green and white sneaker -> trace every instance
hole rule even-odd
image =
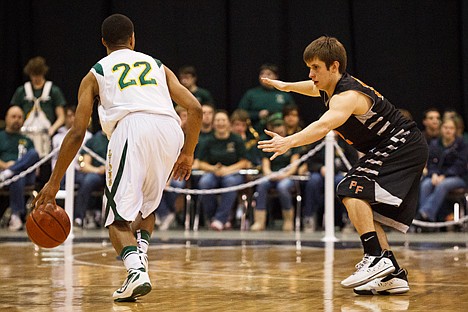
[[[152,287],[149,277],[148,273],[141,269],[131,269],[128,271],[128,275],[123,285],[119,289],[115,291],[113,295],[114,301],[119,302],[131,302],[136,301],[137,297],[143,296],[147,294],[151,291]]]

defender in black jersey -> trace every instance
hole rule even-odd
[[[291,91],[310,96],[322,97],[328,110],[320,118],[298,133],[284,138],[275,133],[266,131],[272,139],[259,142],[259,147],[266,152],[274,152],[272,159],[293,147],[309,144],[321,139],[332,129],[364,155],[347,174],[337,187],[337,194],[342,200],[347,209],[349,217],[360,236],[364,249],[364,258],[357,266],[357,271],[341,282],[343,287],[353,287],[357,294],[391,294],[407,292],[409,289],[406,270],[400,268],[392,252],[382,225],[386,225],[403,232],[407,231],[416,213],[417,207],[420,177],[427,160],[427,144],[415,123],[404,118],[394,106],[376,90],[350,75],[346,71],[346,51],[342,44],[335,38],[323,36],[313,41],[304,51],[304,61],[310,69],[309,76],[312,80],[289,83],[277,80],[264,79],[264,82],[282,91]]]

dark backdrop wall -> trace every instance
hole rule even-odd
[[[234,111],[244,91],[258,84],[258,69],[262,63],[270,62],[280,65],[282,79],[290,81],[307,79],[308,71],[302,60],[303,48],[314,39],[324,34],[338,37],[348,50],[348,71],[384,94],[395,106],[408,109],[419,123],[425,109],[433,105],[441,110],[453,108],[460,112],[468,124],[468,3],[462,0],[392,0],[293,0],[145,0],[133,1],[111,0],[75,1],[37,0],[0,1],[0,72],[3,77],[0,92],[0,118],[3,118],[15,89],[26,80],[22,70],[28,59],[39,54],[45,57],[51,69],[47,77],[61,87],[69,103],[76,103],[76,95],[81,79],[96,62],[106,54],[100,42],[100,26],[103,19],[113,13],[126,13],[135,23],[137,50],[150,54],[175,71],[182,65],[192,64],[198,69],[199,85],[208,89],[213,93],[218,107]],[[294,95],[306,122],[314,120],[324,110],[320,100]]]

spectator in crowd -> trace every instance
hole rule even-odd
[[[17,88],[9,104],[21,107],[26,117],[23,127],[23,131],[33,140],[36,149],[41,157],[49,153],[50,149],[52,135],[64,124],[65,118],[64,107],[66,103],[64,96],[60,88],[51,82],[46,80],[46,75],[49,69],[44,58],[39,55],[29,60],[27,64],[24,68],[24,73],[31,79],[23,85]]]
[[[296,104],[289,104],[284,106],[282,113],[286,130],[287,135],[289,135],[293,134],[302,130],[301,124],[301,120],[299,114],[299,110]]]
[[[40,159],[31,140],[22,134],[20,130],[23,125],[24,119],[24,114],[21,108],[17,106],[12,106],[7,110],[5,121],[6,126],[4,131],[0,131],[0,183],[22,172],[36,163]],[[26,214],[25,201],[23,192],[26,185],[33,185],[35,182],[35,173],[32,172],[27,175],[8,185],[9,193],[9,204],[12,210],[12,213],[9,225],[9,230],[13,231],[17,231],[22,228],[24,219]]]
[[[92,196],[92,192],[98,190],[102,190],[106,184],[105,177],[105,164],[100,161],[83,148],[82,150],[83,159],[80,165],[81,166],[81,170],[84,174],[81,181],[76,198],[76,206],[74,210],[74,224],[78,227],[83,227],[85,224],[86,211],[91,211],[90,202]],[[101,130],[96,133],[89,139],[85,145],[87,148],[99,156],[103,159],[106,159],[108,145],[109,141],[105,133]]]
[[[322,149],[307,159],[306,163],[300,167],[299,172],[301,174],[309,173],[309,180],[305,183],[304,194],[303,221],[304,232],[310,233],[316,231],[317,224],[321,224],[324,207],[324,187],[326,170],[325,163],[325,148]],[[335,147],[334,160],[334,182],[335,188],[340,183],[348,169],[340,154]],[[336,135],[335,138],[345,157],[351,166],[357,162],[358,158],[358,153],[354,148],[349,145],[340,137]],[[342,227],[346,225],[347,215],[346,210],[341,201],[335,199],[335,225]],[[314,148],[324,140],[321,140],[310,145],[309,150]]]
[[[240,136],[244,142],[246,147],[247,158],[251,163],[249,167],[259,167],[261,164],[261,153],[257,147],[257,143],[259,139],[259,135],[256,130],[252,127],[249,115],[246,110],[240,109],[236,109],[231,115],[230,119],[232,132]]]
[[[168,230],[173,223],[176,217],[176,206],[175,208],[176,201],[180,194],[174,192],[170,192],[164,191],[162,196],[161,201],[156,211],[155,210],[156,215],[155,224],[157,225],[159,230],[164,231]],[[186,129],[187,115],[187,109],[179,105],[176,105],[175,109],[181,121],[181,127],[185,134]],[[186,184],[186,180],[177,180],[171,178],[168,183],[171,187],[178,188],[185,188]]]
[[[199,136],[198,143],[196,147],[194,156],[195,158],[193,165],[193,169],[199,169],[199,164],[198,159],[199,153],[199,149],[201,145],[205,140],[213,135],[213,121],[215,110],[214,105],[207,103],[202,105],[203,116],[201,128]]]
[[[457,136],[463,137],[465,144],[468,144],[468,132],[465,132],[465,128],[463,119],[462,116],[456,111],[451,109],[449,110],[444,111],[443,115],[443,119],[448,118],[455,118],[458,120],[459,124],[458,128],[457,129]]]
[[[214,133],[201,143],[199,150],[199,169],[207,172],[201,176],[199,183],[199,189],[213,189],[221,187],[229,187],[242,184],[243,178],[238,171],[248,166],[245,145],[240,136],[231,132],[231,127],[228,114],[225,110],[220,110],[215,113],[213,125]],[[220,201],[218,205],[216,195],[211,194],[201,195],[201,202],[206,219],[211,220],[210,227],[215,230],[221,231],[226,228],[229,222],[229,216],[237,195],[237,191],[231,191],[220,194]]]
[[[52,149],[55,149],[61,146],[64,138],[68,131],[72,127],[75,117],[76,105],[67,105],[65,108],[65,124],[57,130],[57,132],[52,138]],[[82,174],[80,165],[80,161],[81,155],[77,155],[74,162],[75,166],[75,184],[80,184],[82,178]],[[92,133],[87,130],[84,138],[83,143],[84,144],[92,137]],[[57,153],[51,158],[52,170],[57,162],[58,153]],[[65,189],[65,176],[61,182],[61,189]]]
[[[430,108],[425,111],[423,115],[423,119],[422,124],[423,122],[424,129],[422,133],[426,139],[428,144],[432,141],[431,140],[435,139],[439,137],[440,129],[441,116],[439,111],[435,108]]]
[[[268,196],[269,190],[273,188],[277,189],[283,218],[282,231],[292,231],[294,215],[293,202],[291,190],[294,186],[294,181],[288,178],[296,172],[298,166],[293,166],[287,170],[276,175],[270,179],[258,185],[257,188],[258,195],[256,201],[256,207],[254,211],[254,224],[249,228],[253,231],[264,231],[266,224],[266,216]],[[270,158],[274,153],[263,153],[262,162],[262,171],[264,175],[269,175],[276,172],[299,159],[300,155],[300,148],[294,148],[270,161]],[[282,136],[286,136],[286,127],[282,118],[268,120],[268,128]]]
[[[260,68],[259,79],[260,85],[247,91],[240,100],[239,107],[247,111],[248,111],[252,123],[257,132],[262,133],[265,127],[266,121],[268,116],[274,113],[281,113],[283,108],[285,105],[294,103],[294,99],[289,93],[277,90],[263,82],[262,78],[279,79],[279,70],[277,66],[273,64],[263,64]]]
[[[214,102],[213,98],[210,92],[204,88],[200,88],[197,84],[197,75],[196,70],[194,66],[184,66],[179,69],[178,76],[180,83],[188,89],[197,99],[202,105],[208,103],[213,104]]]
[[[422,181],[420,187],[419,219],[427,221],[436,221],[439,211],[443,204],[448,192],[458,188],[467,187],[464,178],[467,173],[468,150],[461,137],[456,135],[460,125],[460,119],[456,117],[449,118],[444,118],[441,126],[440,137],[431,141],[429,147],[429,156],[427,166],[427,175]]]

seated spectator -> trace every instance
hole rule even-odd
[[[65,124],[57,130],[57,132],[52,138],[52,148],[55,149],[61,146],[62,142],[69,130],[73,124],[75,117],[76,105],[69,105],[65,107]],[[77,155],[74,161],[75,167],[75,184],[80,184],[82,176],[79,159],[81,156]],[[83,145],[92,137],[92,133],[87,130],[83,141]],[[56,163],[58,156],[57,152],[51,159],[52,170]],[[62,190],[65,189],[65,175],[61,182],[60,186]]]
[[[441,124],[440,138],[432,140],[429,146],[429,154],[427,166],[427,175],[422,181],[420,187],[419,215],[415,218],[427,221],[436,221],[439,212],[449,191],[467,186],[463,178],[467,173],[467,164],[468,150],[461,137],[457,136],[457,130],[459,126],[459,119],[455,118],[445,118]]]
[[[294,186],[294,181],[287,178],[296,172],[298,166],[292,166],[289,170],[285,171],[271,179],[257,185],[257,189],[258,195],[256,201],[256,207],[254,211],[254,223],[249,230],[256,231],[264,231],[266,224],[266,213],[267,209],[268,193],[271,188],[277,188],[283,219],[282,231],[292,231],[294,215],[293,202],[291,190]],[[300,148],[293,148],[272,160],[269,159],[274,153],[263,153],[262,162],[262,171],[264,175],[269,175],[274,172],[276,172],[299,159],[300,155]],[[286,128],[282,119],[278,119],[269,125],[270,130],[282,136],[286,136]]]
[[[78,227],[83,227],[85,224],[86,211],[91,211],[89,204],[93,191],[102,190],[106,184],[105,177],[106,172],[105,165],[91,155],[90,153],[83,149],[82,151],[83,159],[80,165],[81,166],[81,170],[84,174],[81,181],[76,198],[76,203],[74,211],[74,224]],[[102,158],[106,160],[107,153],[107,149],[109,141],[103,131],[97,131],[87,142],[85,146]]]
[[[271,64],[264,64],[260,67],[259,78],[260,85],[254,88],[247,90],[241,99],[238,107],[244,109],[249,113],[250,119],[255,130],[259,133],[263,133],[268,116],[277,113],[281,113],[284,106],[288,104],[294,104],[294,99],[289,93],[278,90],[264,83],[261,78],[279,79],[279,71],[278,66]]]
[[[259,167],[261,164],[261,152],[258,150],[257,145],[259,139],[259,135],[256,131],[252,126],[248,114],[245,110],[241,109],[236,109],[231,115],[230,119],[232,132],[240,136],[244,142],[246,147],[247,157],[251,164],[249,167]]]
[[[22,109],[17,106],[12,106],[7,110],[5,121],[6,126],[4,131],[0,131],[0,183],[24,171],[36,163],[39,159],[38,154],[34,148],[33,142],[19,131],[24,123],[24,117]],[[16,231],[22,229],[26,211],[24,195],[24,189],[26,185],[33,185],[35,182],[35,171],[8,185],[9,195],[9,204],[12,210],[12,213],[9,225],[9,230]]]
[[[195,159],[192,168],[195,169],[199,169],[198,158],[199,152],[199,148],[204,141],[208,138],[212,136],[213,132],[213,121],[215,109],[212,104],[207,103],[202,105],[202,109],[203,115],[201,128],[199,136],[199,140],[194,153],[194,157]]]
[[[308,170],[309,178],[305,184],[304,194],[303,223],[304,232],[310,233],[315,231],[317,227],[317,221],[322,221],[324,209],[325,176],[326,172],[325,161],[325,146],[319,151],[307,159],[305,166],[301,166],[299,173],[304,175]],[[348,170],[339,153],[335,148],[334,159],[334,184],[335,188],[341,181]],[[345,157],[351,166],[358,161],[358,152],[337,135],[334,136]],[[335,225],[342,227],[346,225],[344,221],[348,219],[343,216],[348,214],[343,204],[337,199],[335,202]],[[320,141],[310,145],[309,150],[314,148],[323,141]]]
[[[285,124],[286,130],[287,135],[291,135],[302,130],[300,117],[299,114],[299,110],[296,104],[289,104],[285,106],[284,107],[282,111],[283,119]]]
[[[248,162],[246,155],[245,144],[237,134],[232,133],[227,111],[221,110],[215,113],[213,125],[214,130],[213,134],[203,141],[199,148],[199,169],[206,172],[201,177],[199,181],[199,189],[211,189],[228,187],[238,185],[243,182],[243,177],[239,174],[239,170],[248,167]],[[201,202],[206,219],[211,221],[210,227],[215,230],[221,231],[226,228],[229,228],[229,221],[230,213],[237,196],[237,191],[232,191],[220,194],[220,201],[218,205],[216,195],[211,194],[207,195],[201,195]]]
[[[425,111],[423,115],[423,119],[422,124],[423,122],[424,129],[422,132],[426,139],[428,144],[432,141],[431,140],[439,138],[441,116],[439,111],[435,108],[430,108]]]
[[[197,75],[196,70],[194,66],[185,66],[180,68],[178,72],[178,76],[180,83],[188,89],[197,99],[202,105],[209,103],[213,104],[214,102],[213,98],[210,92],[207,90],[198,86],[197,83]]]
[[[455,118],[459,120],[459,126],[457,129],[457,136],[462,137],[463,137],[465,144],[468,144],[468,132],[465,132],[465,128],[463,119],[462,117],[457,111],[453,110],[445,110],[443,114],[443,119],[448,118]]]

